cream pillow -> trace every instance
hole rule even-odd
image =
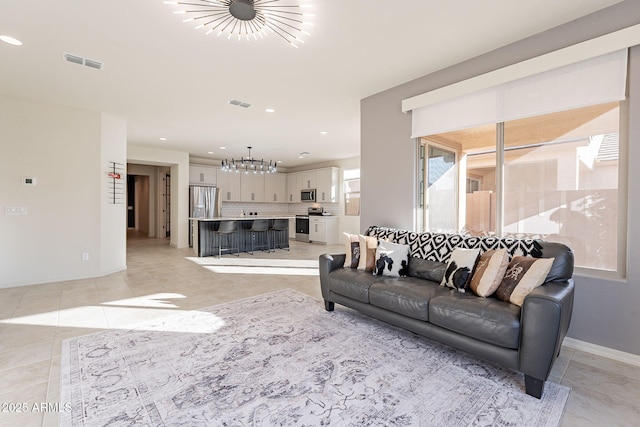
[[[357,268],[360,270],[364,270],[369,272],[373,272],[375,265],[375,261],[377,245],[378,241],[376,237],[370,236],[359,235],[359,239],[361,251],[360,256],[359,263]]]
[[[343,268],[357,268],[359,263],[360,255],[360,244],[358,235],[355,235],[347,233],[343,233],[343,236],[345,244],[345,250],[346,256]]]
[[[493,294],[499,286],[504,276],[509,264],[509,257],[506,249],[486,251],[479,259],[472,276],[469,287],[477,295],[483,297],[487,297]]]

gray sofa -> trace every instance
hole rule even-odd
[[[573,266],[573,254],[569,248],[562,244],[529,239],[506,239],[430,233],[417,233],[380,227],[369,227],[367,235],[410,246],[409,276],[399,278],[374,275],[363,270],[343,267],[346,254],[323,254],[319,259],[321,289],[326,311],[333,311],[335,302],[370,316],[446,344],[508,368],[524,373],[526,393],[538,398],[542,396],[544,386],[570,324],[574,297]],[[428,269],[441,268],[448,255],[456,247],[490,249],[507,248],[510,254],[549,258],[553,257],[554,261],[545,283],[529,294],[521,307],[492,297],[482,298],[470,292],[462,293],[421,277],[426,277],[422,260],[427,259]]]

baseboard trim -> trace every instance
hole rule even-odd
[[[625,363],[640,367],[640,355],[632,354],[586,342],[571,338],[565,337],[563,345],[574,349],[583,351]]]

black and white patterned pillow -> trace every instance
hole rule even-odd
[[[469,281],[477,259],[480,253],[480,249],[471,249],[455,248],[452,253],[447,265],[444,276],[440,285],[459,290],[461,292],[465,292],[465,289]]]
[[[403,277],[408,275],[409,251],[410,249],[408,245],[403,245],[380,240],[379,239],[376,251],[376,260],[373,274],[379,276]]]

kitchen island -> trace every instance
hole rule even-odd
[[[219,236],[215,232],[220,226],[221,222],[228,221],[238,221],[238,239],[240,252],[249,252],[251,249],[251,227],[254,220],[266,219],[271,227],[276,220],[282,219],[285,229],[280,231],[273,231],[273,233],[280,233],[278,241],[281,243],[278,248],[289,248],[289,232],[288,228],[289,220],[296,217],[293,215],[252,215],[248,216],[227,217],[205,218],[188,218],[192,223],[192,236],[193,248],[196,255],[200,257],[212,256],[218,254],[218,240]],[[222,254],[230,253],[230,250],[222,248]],[[271,234],[270,239],[275,236]],[[222,241],[226,244],[226,240]],[[271,245],[273,249],[273,241]]]

